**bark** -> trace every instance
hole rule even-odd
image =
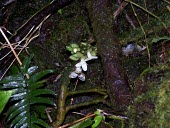
[[[129,86],[128,81],[125,74],[124,73],[123,67],[121,61],[121,50],[120,43],[115,33],[114,32],[113,12],[111,8],[112,4],[111,0],[90,0],[88,1],[87,2],[87,7],[89,14],[90,19],[92,24],[93,32],[97,42],[97,47],[99,56],[101,57],[103,66],[107,89],[110,97],[111,103],[115,105],[115,107],[119,108],[120,109],[124,108],[129,104],[130,98],[130,90]]]

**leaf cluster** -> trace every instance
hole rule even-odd
[[[30,57],[26,57],[23,62],[21,67],[18,68],[18,73],[6,77],[0,81],[0,84],[4,85],[0,88],[3,90],[14,90],[14,92],[11,97],[9,101],[11,106],[9,108],[6,115],[7,121],[10,124],[9,127],[13,127],[18,128],[25,127],[36,128],[49,127],[49,125],[42,119],[45,112],[45,108],[50,105],[50,106],[54,106],[55,104],[48,97],[54,95],[54,92],[50,90],[44,88],[44,82],[46,82],[47,81],[42,78],[46,75],[53,72],[53,70],[47,70],[36,73],[35,73],[38,68],[39,67],[35,66],[29,67],[31,60],[33,56]]]

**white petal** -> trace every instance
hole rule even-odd
[[[97,59],[99,57],[95,56],[92,56],[91,59]]]
[[[70,72],[72,73],[68,76],[71,78],[75,78],[79,75],[74,72]]]
[[[77,67],[75,71],[76,74],[77,72],[77,74],[82,72],[82,68],[78,67]]]
[[[83,65],[82,63],[82,67],[83,71],[87,71],[87,64],[86,61]]]
[[[92,56],[90,52],[88,50],[87,55],[88,58],[84,61],[88,61],[93,59],[97,59],[99,57],[95,56]]]
[[[81,81],[85,81],[85,74],[81,73],[82,74],[78,75],[78,77]]]
[[[146,47],[144,46],[142,47],[138,45],[137,44],[136,49],[140,52],[146,49]]]
[[[91,54],[88,50],[87,55],[87,57],[90,58],[93,56]]]
[[[79,68],[85,63],[86,63],[84,59],[83,58],[80,62],[75,65],[75,67]]]
[[[80,62],[76,64],[75,67],[80,68],[82,66],[81,62]]]

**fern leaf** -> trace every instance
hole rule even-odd
[[[55,105],[54,102],[53,103],[50,99],[41,97],[31,97],[31,104],[46,104],[54,106]]]
[[[32,124],[36,124],[40,126],[42,126],[46,128],[50,128],[48,124],[42,120],[35,117],[32,117],[31,120],[32,120]]]
[[[22,105],[26,103],[22,103],[27,101],[23,100],[25,99],[21,100],[21,101],[16,103],[12,106],[10,108],[7,112],[6,117],[10,117],[8,116],[17,109],[21,107],[25,107]]]
[[[22,63],[21,70],[22,73],[25,74],[26,74],[32,59],[34,55],[32,55],[29,57],[26,56]]]
[[[0,81],[0,84],[3,84],[2,90],[3,89],[5,90],[14,89],[14,92],[10,99],[11,105],[12,105],[9,109],[6,115],[7,115],[7,121],[10,122],[10,127],[19,128],[28,128],[26,127],[33,128],[42,128],[39,126],[42,126],[48,128],[48,124],[41,119],[38,118],[40,114],[44,115],[44,112],[41,112],[37,110],[41,105],[41,109],[47,107],[45,106],[50,105],[54,106],[55,104],[46,96],[49,95],[54,95],[54,92],[50,90],[42,88],[45,86],[44,85],[43,83],[47,81],[45,80],[38,81],[43,77],[48,74],[54,72],[53,70],[47,70],[34,74],[33,74],[36,70],[39,67],[35,66],[29,68],[30,63],[33,56],[29,57],[31,58],[26,58],[23,63],[23,66],[17,71],[22,71],[17,73],[19,73],[20,74],[15,74],[4,78],[4,79]],[[30,79],[26,79],[25,76],[26,72],[30,75]]]
[[[43,81],[38,81],[34,83],[29,85],[29,89],[32,90],[33,90],[43,87],[44,86],[43,82],[44,83],[47,81],[45,80],[41,80]]]
[[[46,75],[50,73],[53,73],[55,71],[53,70],[44,70],[46,71],[39,72],[31,76],[31,77],[28,81],[29,84],[33,83],[37,81]]]
[[[29,108],[28,107],[30,106],[27,105],[22,107],[21,107],[17,109],[10,114],[8,118],[8,121],[13,120],[14,118],[17,120],[18,120],[17,117],[18,119],[19,115],[23,115],[27,113],[25,112],[29,112]]]
[[[18,82],[23,80],[23,76],[21,75],[12,75],[14,76],[10,76],[3,78],[0,82],[0,84],[7,84],[9,83],[12,85],[16,83],[10,83],[11,82],[19,81]]]
[[[47,95],[54,95],[54,92],[50,90],[46,89],[36,89],[38,90],[34,90],[30,92],[30,96],[33,97],[35,97],[46,94]]]
[[[30,67],[27,71],[27,73],[30,77],[38,68],[38,66],[34,66]]]

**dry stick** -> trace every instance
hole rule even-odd
[[[88,115],[85,117],[70,123],[59,127],[60,128],[65,128],[69,126],[84,120],[90,117],[96,116],[94,115],[96,114],[90,114],[92,115]]]
[[[49,15],[45,17],[41,23],[35,28],[35,26],[32,27],[26,35],[26,36],[22,38],[18,43],[17,41],[17,45],[13,48],[15,49],[25,40],[27,39],[25,38],[32,38],[28,41],[30,42],[33,40],[31,39],[35,39],[30,37],[35,33],[36,30],[40,29],[44,21],[48,19],[51,15],[50,13]],[[0,59],[1,60],[2,60],[6,57],[12,52],[10,50],[8,53],[1,58]],[[35,30],[34,31],[34,29],[35,29]],[[30,35],[30,36],[29,37],[29,35]],[[36,38],[36,37],[35,36],[35,38]]]
[[[14,55],[20,65],[21,67],[22,65],[22,63],[16,53],[14,49],[6,36],[2,29],[0,27],[0,31],[7,42],[10,47],[10,48]]]
[[[118,8],[114,13],[113,15],[115,19],[120,13],[121,13],[128,4],[129,3],[124,1],[121,3],[120,4]]]
[[[43,22],[49,18],[51,14],[49,14],[49,15],[45,17],[43,21],[35,28],[35,31],[34,29],[33,31],[34,27],[35,26],[32,27],[25,37],[21,40],[19,44],[25,40],[26,40],[26,42],[22,49],[20,50],[17,56],[19,56],[21,52],[25,49],[32,40],[39,36],[40,33],[39,33],[31,38],[32,35],[39,29],[39,32],[41,27],[43,23]],[[0,79],[1,80],[12,65],[15,61],[17,59],[15,58],[11,63],[8,68],[7,68],[3,74]],[[27,79],[29,79],[29,75],[27,73],[26,75]],[[30,38],[26,38],[29,36]],[[32,34],[31,32],[33,30]],[[30,36],[29,35],[30,33]]]
[[[17,45],[15,45],[14,49],[16,49],[25,39],[26,41],[26,39],[30,33],[31,33],[35,26],[33,26],[24,38],[18,42],[17,41]],[[1,60],[2,60],[6,57],[12,52],[10,50],[8,53],[1,58],[0,59]]]

